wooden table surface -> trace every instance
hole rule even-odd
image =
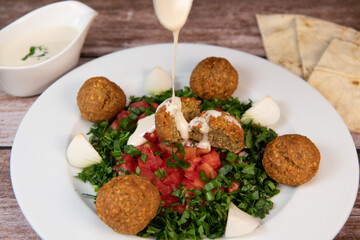
[[[281,0],[266,1],[258,0],[195,0],[187,22],[180,34],[180,42],[200,43],[217,45],[239,50],[259,56],[265,57],[265,53],[255,18],[255,14],[289,13],[306,15],[320,18],[360,30],[360,0],[330,0],[326,1],[300,0],[293,1]],[[83,0],[82,2],[95,9],[99,14],[91,26],[81,54],[80,65],[93,59],[115,51],[141,45],[172,42],[172,35],[159,24],[154,13],[151,0]],[[0,239],[39,239],[39,237],[33,230],[22,214],[14,196],[10,178],[10,170],[9,165],[11,148],[16,131],[23,117],[38,96],[19,98],[0,92]],[[0,29],[27,13],[42,6],[55,1],[47,0],[16,0],[12,1],[0,0]],[[358,192],[356,202],[349,218],[335,239],[360,239],[360,197]],[[359,157],[360,141],[360,134],[352,134]]]

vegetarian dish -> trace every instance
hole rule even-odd
[[[320,154],[316,155],[317,146],[311,145],[314,155],[308,153],[307,145],[303,148],[295,148],[286,137],[278,137],[277,133],[266,125],[279,119],[279,111],[272,111],[273,114],[263,114],[269,109],[277,109],[275,101],[267,99],[259,104],[251,102],[242,103],[236,98],[230,96],[224,99],[214,96],[209,99],[203,99],[188,87],[176,91],[173,97],[172,88],[154,96],[130,96],[130,104],[117,113],[115,120],[107,120],[94,123],[89,132],[89,141],[103,161],[98,162],[97,154],[88,154],[91,163],[76,176],[83,181],[91,183],[98,194],[94,196],[98,215],[114,231],[125,234],[135,234],[143,237],[154,236],[158,239],[195,239],[240,236],[254,230],[260,224],[255,218],[264,218],[274,206],[270,198],[279,193],[277,186],[278,182],[291,185],[298,185],[310,180],[316,173],[320,159]],[[278,160],[277,154],[283,156],[285,163],[279,163],[285,169],[293,161],[300,166],[305,162],[306,166],[299,172],[293,171],[292,175],[275,166]],[[286,147],[285,153],[268,144],[278,142],[278,138],[283,139],[281,145]],[[278,176],[290,179],[296,179],[295,183],[280,181]],[[237,216],[246,219],[244,224],[234,221]],[[68,149],[78,149],[71,144]],[[78,161],[69,159],[70,164]],[[291,159],[283,155],[290,154]],[[224,88],[224,83],[217,88]],[[309,166],[317,163],[317,167]],[[269,106],[259,108],[255,106]],[[246,116],[246,121],[241,120]]]

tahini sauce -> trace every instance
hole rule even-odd
[[[190,11],[192,4],[192,0],[153,0],[155,12],[161,24],[167,29],[173,33],[174,45],[173,57],[172,72],[172,100],[165,104],[167,112],[174,116],[177,128],[183,140],[186,141],[188,138],[188,123],[185,119],[182,113],[181,108],[181,101],[179,97],[175,97],[175,64],[177,49],[179,33],[181,29],[184,25],[186,21]]]
[[[138,123],[137,127],[135,131],[129,138],[127,144],[130,145],[138,146],[144,144],[147,140],[143,137],[145,133],[150,133],[154,131],[155,129],[155,114],[153,114],[139,120]]]
[[[181,100],[179,97],[175,97],[175,64],[179,33],[186,21],[192,5],[192,0],[153,0],[155,12],[161,24],[167,29],[173,33],[174,43],[173,61],[172,70],[172,98],[164,101],[158,108],[159,109],[165,105],[168,113],[174,116],[177,128],[184,142],[188,139],[188,129],[189,123],[185,119],[182,113],[181,108]],[[144,131],[135,131],[130,138],[132,140],[127,142],[137,147],[142,141],[143,135],[139,136]],[[141,122],[139,121],[137,128],[143,129],[150,126],[155,126],[155,122],[153,118],[146,118]]]
[[[77,29],[70,27],[60,27],[51,27],[45,28],[32,32],[21,35],[16,38],[11,40],[0,46],[0,66],[23,66],[35,64],[46,60],[54,56],[60,52],[68,46],[78,33]],[[41,45],[43,48],[43,52],[36,48],[36,52],[25,60],[21,60],[29,53],[29,51],[32,46],[36,47]],[[36,56],[43,54],[45,47],[47,52],[44,56],[38,57]]]

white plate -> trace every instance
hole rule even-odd
[[[102,222],[97,216],[92,202],[83,198],[81,194],[92,189],[88,185],[82,184],[73,177],[73,172],[66,161],[66,149],[72,138],[79,132],[87,133],[90,124],[81,118],[76,103],[77,92],[85,80],[94,76],[104,76],[120,85],[128,97],[132,95],[140,96],[144,94],[144,78],[153,67],[160,66],[169,72],[171,71],[173,44],[160,44],[129,49],[110,54],[83,65],[62,77],[43,93],[32,106],[22,121],[15,138],[11,156],[11,178],[16,198],[25,216],[39,236],[46,239],[112,239],[137,238],[133,236],[126,236],[115,233]],[[280,121],[274,129],[281,134],[296,133],[308,136],[318,147],[322,157],[318,173],[310,182],[298,187],[289,187],[281,186],[281,193],[274,198],[274,208],[256,231],[241,239],[333,239],[347,220],[354,203],[358,186],[359,169],[356,150],[350,134],[342,120],[331,105],[317,92],[304,81],[291,73],[261,58],[227,48],[193,44],[179,44],[176,66],[176,79],[178,87],[188,85],[191,72],[198,62],[209,56],[219,56],[227,58],[239,72],[239,86],[235,93],[241,100],[251,99],[256,101],[269,94],[279,103],[282,115]]]

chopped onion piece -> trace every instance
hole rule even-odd
[[[75,167],[82,168],[88,167],[94,164],[99,163],[103,160],[102,159],[98,152],[97,152],[91,144],[82,133],[78,133],[74,138],[68,147],[67,152],[67,157],[69,162],[71,166]]]
[[[252,107],[247,110],[243,115],[241,119],[242,122],[247,123],[253,120],[253,123],[262,125],[268,127],[275,124],[279,119],[280,117],[280,109],[278,105],[270,96],[266,96],[266,97],[259,101],[253,104]]]
[[[172,83],[170,75],[164,70],[161,67],[157,66],[150,71],[145,80],[145,87],[146,91],[150,94],[155,95],[159,94],[171,88],[172,87]]]
[[[226,238],[239,237],[250,233],[254,231],[260,224],[260,222],[254,218],[254,217],[239,209],[236,205],[231,202],[229,208],[227,223],[225,232],[225,236]]]

